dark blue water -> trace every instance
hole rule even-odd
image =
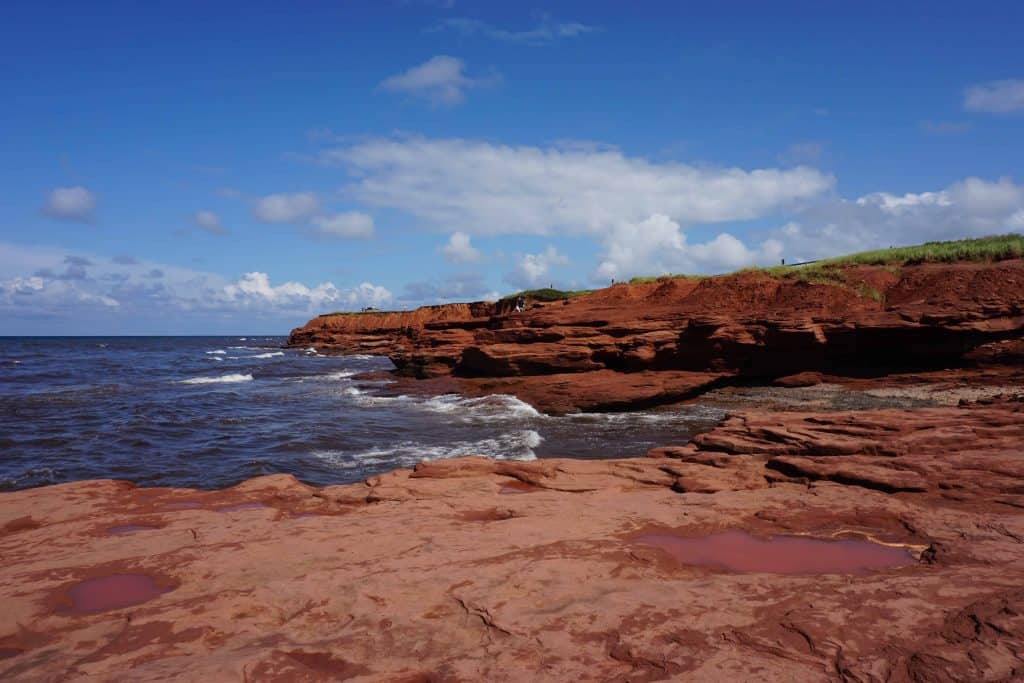
[[[430,398],[385,395],[384,382],[360,380],[355,375],[392,368],[387,358],[363,356],[327,357],[310,351],[281,349],[284,337],[233,337],[0,338],[0,491],[91,478],[119,478],[142,484],[218,488],[266,473],[290,473],[311,484],[347,483],[422,460],[472,454],[507,459],[546,457],[604,458],[642,455],[650,446],[684,442],[693,432],[710,427],[723,413],[694,406],[631,414],[548,417],[508,395],[471,399],[450,395]]]

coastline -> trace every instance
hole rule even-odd
[[[1024,568],[1017,446],[1024,437],[1024,404],[1019,399],[959,407],[818,413],[738,413],[685,446],[663,448],[634,460],[502,462],[473,457],[441,460],[371,478],[362,484],[311,488],[286,475],[261,477],[222,491],[136,488],[126,482],[86,481],[0,495],[4,617],[0,618],[0,671],[8,681],[63,676],[110,679],[131,668],[133,680],[236,678],[242,680],[660,680],[683,674],[700,678],[761,677],[819,681],[824,676],[930,678],[940,670],[956,678],[979,680],[1016,670],[1011,651],[1020,629]],[[856,539],[908,548],[913,562],[852,577],[840,572],[784,575],[681,566],[660,550],[637,540],[638,534],[656,532],[691,538],[740,528],[762,539],[783,536]],[[156,592],[140,604],[75,615],[71,591],[92,579],[125,575],[149,578]],[[967,640],[959,634],[966,623],[981,624]]]

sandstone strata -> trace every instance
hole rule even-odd
[[[116,481],[86,481],[0,495],[0,678],[7,680],[144,680],[563,681],[567,680],[1002,681],[1024,677],[1024,481],[1024,405],[1000,399],[987,405],[842,413],[739,413],[687,445],[661,448],[634,460],[503,462],[470,457],[437,461],[345,486],[312,488],[283,475],[255,479],[228,490],[141,489]],[[690,536],[741,528],[759,535],[800,534],[822,538],[855,535],[909,548],[916,562],[860,576],[745,574],[679,565],[658,549],[633,541],[639,531],[671,531]],[[90,614],[69,614],[69,591],[86,579],[121,574],[146,574],[166,593],[137,605]]]
[[[846,378],[880,377],[893,372],[931,372],[947,368],[1020,367],[1024,354],[1024,260],[991,263],[924,264],[892,268],[860,266],[845,269],[835,282],[815,283],[751,272],[698,280],[674,279],[639,285],[621,284],[564,302],[535,303],[518,313],[506,302],[427,307],[404,313],[320,316],[292,332],[290,344],[339,353],[368,353],[390,356],[399,374],[420,378],[445,378],[470,395],[501,388],[547,411],[626,409],[675,402],[729,382],[769,382],[796,375],[795,383],[813,381],[816,372]]]

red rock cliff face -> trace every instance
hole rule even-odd
[[[886,372],[953,367],[990,358],[985,345],[1021,339],[1024,332],[1024,260],[991,263],[925,264],[892,269],[860,266],[844,270],[842,284],[809,283],[751,272],[699,280],[675,279],[640,285],[616,285],[570,301],[533,304],[518,314],[506,304],[481,303],[426,307],[409,312],[318,317],[292,332],[290,344],[341,353],[370,353],[390,356],[401,374],[416,377],[519,378],[525,388],[531,376],[548,385],[608,385],[609,373],[626,384],[653,384],[666,400],[677,400],[686,387],[699,387],[724,378],[773,378],[806,371],[822,371],[851,376],[878,375]],[[590,409],[585,390],[575,404],[560,407]],[[583,378],[582,373],[605,373],[601,383]],[[662,391],[668,377],[676,391]],[[521,395],[517,387],[506,384],[504,388]]]

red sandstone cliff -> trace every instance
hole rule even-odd
[[[507,304],[477,303],[427,307],[404,313],[375,313],[318,317],[292,332],[289,343],[339,353],[370,353],[390,356],[400,374],[422,378],[450,376],[476,379],[461,384],[467,393],[506,390],[551,411],[623,409],[679,400],[727,378],[771,379],[811,370],[853,377],[986,363],[1020,363],[1024,332],[1024,261],[1018,259],[992,263],[921,264],[897,268],[857,266],[841,270],[836,282],[816,283],[752,272],[697,280],[674,279],[639,285],[621,284],[567,301],[534,304],[518,314]]]

